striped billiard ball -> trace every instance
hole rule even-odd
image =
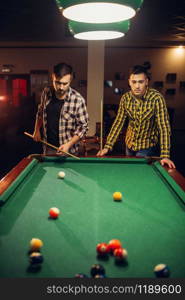
[[[154,269],[154,274],[155,272],[156,277],[169,277],[170,273],[169,267],[165,264],[160,264],[156,265]]]

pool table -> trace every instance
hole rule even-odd
[[[154,269],[155,265],[162,263],[167,264],[170,269],[170,278],[185,278],[185,178],[175,170],[166,170],[157,162],[143,158],[112,158],[82,157],[78,159],[54,156],[32,155],[25,158],[6,175],[0,182],[0,277],[48,277],[73,278],[78,273],[83,273],[90,277],[90,271],[92,264],[97,263],[103,265],[106,270],[106,276],[110,278],[155,278]],[[114,258],[111,254],[106,258],[98,258],[96,251],[96,245],[101,242],[107,243],[113,239],[119,239],[124,247],[128,252],[127,260],[122,264],[117,265]],[[44,242],[41,251],[44,261],[39,269],[30,268],[29,257],[29,242],[34,237],[39,238]],[[58,207],[61,213],[57,219],[50,219],[48,212],[51,207]],[[122,192],[123,197],[121,201],[113,201],[112,194],[116,191]],[[58,178],[58,171],[65,171],[65,179]]]

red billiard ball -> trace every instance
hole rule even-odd
[[[113,254],[116,260],[118,261],[122,261],[126,259],[128,255],[127,250],[123,248],[118,248],[114,250]]]
[[[115,239],[113,239],[109,241],[108,246],[109,252],[113,253],[115,249],[123,247],[122,246],[122,245],[120,241],[121,240]]]
[[[53,208],[50,208],[49,213],[50,217],[54,219],[55,219],[59,216],[60,212],[61,211],[57,208],[55,207],[51,207]]]
[[[108,244],[104,243],[100,243],[96,246],[96,250],[98,254],[98,255],[103,256],[107,255],[109,251],[108,246]]]

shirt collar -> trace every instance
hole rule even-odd
[[[131,90],[130,93],[132,97],[132,99],[137,101],[140,100],[147,100],[147,96],[149,88],[147,87],[145,92],[143,96],[140,98],[136,98],[132,92]]]
[[[69,101],[71,96],[72,90],[70,86],[66,94],[66,96],[64,100],[65,101]]]
[[[149,88],[147,87],[145,92],[142,98],[144,99],[142,100],[146,100]]]
[[[62,100],[65,101],[69,101],[72,93],[72,90],[70,86],[69,88],[64,99]],[[49,100],[53,99],[52,98],[52,93],[55,93],[55,91],[53,87],[51,87],[51,89],[49,91]]]

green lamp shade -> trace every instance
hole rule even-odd
[[[111,23],[101,24],[94,24],[79,22],[73,21],[69,21],[68,26],[70,31],[74,36],[74,37],[78,39],[89,40],[105,40],[119,38],[124,36],[125,34],[129,29],[130,22],[127,19],[126,21]]]
[[[60,8],[63,8],[63,15],[67,18],[71,20],[88,23],[107,23],[118,22],[132,18],[136,14],[136,10],[142,5],[143,0],[86,0],[56,0]]]

